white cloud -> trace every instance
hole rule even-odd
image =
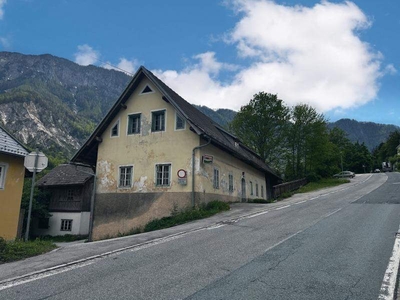
[[[119,63],[115,66],[108,62],[102,64],[102,67],[108,69],[113,69],[118,71],[122,71],[128,74],[129,75],[134,74],[134,72],[138,69],[139,63],[136,59],[130,60],[129,60],[125,58],[120,58],[120,59]]]
[[[77,46],[78,50],[74,55],[75,57],[75,62],[78,64],[86,66],[91,64],[95,64],[98,60],[100,56],[99,52],[93,49],[93,48],[86,44],[82,45]]]
[[[387,74],[393,75],[397,74],[397,70],[394,66],[393,64],[390,64],[386,66],[384,70],[384,73]]]
[[[11,48],[11,43],[8,39],[4,37],[0,37],[0,44],[3,48],[7,50]]]
[[[378,91],[378,79],[385,74],[381,70],[382,56],[359,38],[358,31],[367,29],[371,24],[365,14],[352,2],[346,2],[339,4],[324,1],[312,7],[279,5],[272,1],[248,0],[230,0],[235,11],[240,15],[240,19],[228,36],[228,43],[236,46],[238,57],[250,58],[251,64],[238,70],[237,67],[217,61],[215,52],[207,52],[195,56],[196,62],[182,71],[155,71],[157,75],[191,103],[206,105],[213,108],[226,107],[237,109],[248,103],[254,94],[260,91],[275,93],[289,105],[307,102],[323,112],[335,109],[345,109],[362,105],[375,98]],[[237,70],[229,84],[222,84],[217,76],[222,69]]]
[[[7,1],[8,0],[0,0],[0,20],[3,19],[4,13],[4,8],[3,8]]]

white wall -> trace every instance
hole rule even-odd
[[[90,212],[51,212],[52,215],[49,220],[49,229],[39,229],[36,223],[34,231],[36,235],[49,235],[53,236],[70,234],[73,235],[87,235],[89,232],[89,226]],[[71,231],[61,231],[61,219],[72,219],[72,226]]]

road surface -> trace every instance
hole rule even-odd
[[[231,221],[164,241],[98,260],[84,266],[0,290],[0,299],[237,299],[378,299],[381,295],[382,283],[391,258],[400,222],[400,174],[396,173],[357,175],[352,181],[353,185],[345,185],[333,192],[299,201],[284,201],[281,206],[250,217]]]

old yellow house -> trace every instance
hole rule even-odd
[[[25,173],[24,158],[28,153],[25,147],[21,144],[10,134],[6,130],[0,126],[0,236],[8,240],[15,239],[17,235],[19,219],[21,200]]]
[[[268,199],[271,195],[272,187],[280,178],[257,155],[229,133],[186,101],[145,68],[141,67],[120,97],[80,150],[75,155],[71,161],[96,165],[96,190],[93,235],[94,239],[116,235],[144,225],[153,219],[168,216],[174,211],[213,200],[219,200],[231,202],[259,198]]]

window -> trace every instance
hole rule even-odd
[[[233,192],[233,175],[231,174],[229,174],[229,192]]]
[[[152,112],[152,132],[165,131],[165,110],[160,111]]]
[[[183,119],[180,115],[176,114],[176,123],[175,128],[176,130],[180,130],[185,129],[185,122],[184,117]]]
[[[70,189],[69,189],[65,192],[67,193],[66,198],[67,201],[73,201],[74,199],[74,190]]]
[[[122,188],[130,188],[132,185],[132,180],[133,166],[121,166],[119,169],[119,187]]]
[[[5,188],[5,184],[6,170],[6,164],[0,164],[0,189],[4,189]]]
[[[61,222],[61,226],[60,230],[63,231],[72,231],[72,224],[73,220],[71,219],[62,219]]]
[[[264,198],[264,188],[261,184],[261,197]]]
[[[117,123],[112,127],[111,132],[111,137],[118,137],[119,135],[119,121],[117,121]]]
[[[138,114],[133,114],[128,116],[128,131],[127,133],[128,135],[133,134],[138,134],[140,133],[141,123],[141,115],[140,113]]]
[[[219,170],[216,168],[214,168],[213,186],[215,189],[219,189]]]
[[[253,183],[254,182],[250,181],[250,195],[253,195]]]
[[[259,195],[259,192],[258,187],[259,189],[258,183],[256,183],[256,197],[260,196]]]
[[[170,178],[171,168],[171,164],[160,164],[156,165],[156,185],[159,186],[170,186]]]
[[[147,84],[143,90],[142,90],[141,94],[152,93],[153,91]]]

